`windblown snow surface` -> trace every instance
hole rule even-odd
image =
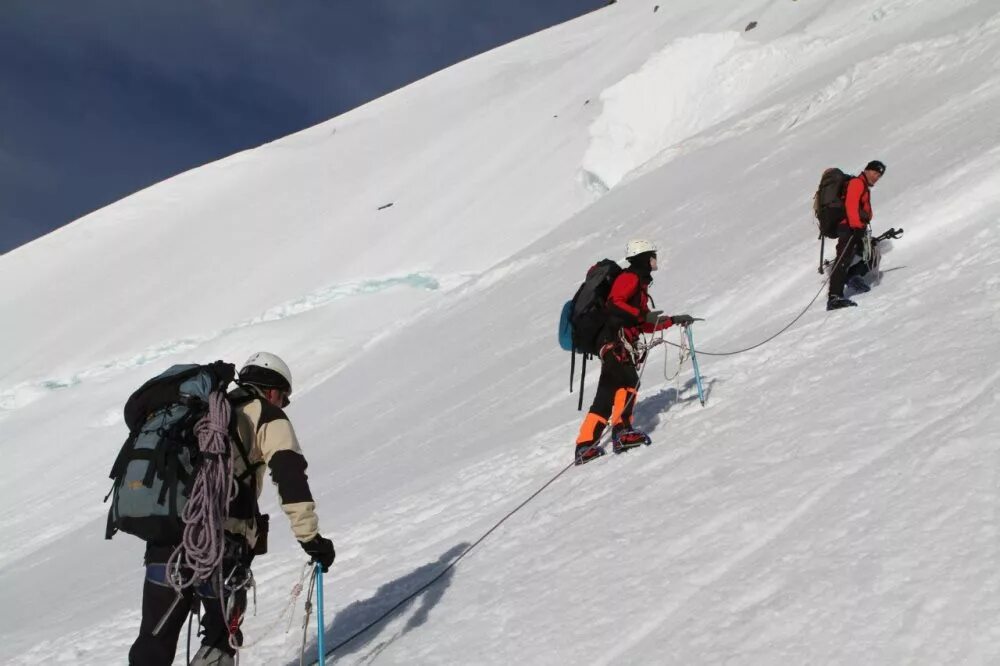
[[[793,328],[758,349],[731,356],[701,356],[709,403],[699,405],[689,364],[674,378],[676,349],[657,347],[645,369],[636,424],[652,433],[653,446],[565,472],[419,596],[330,656],[340,664],[1000,664],[1000,475],[1000,6],[993,0],[674,0],[621,2],[458,65],[323,124],[160,183],[0,258],[0,434],[8,460],[0,469],[0,661],[15,664],[122,664],[139,622],[142,543],[126,535],[104,541],[106,474],[126,433],[120,409],[132,389],[175,362],[239,361],[258,349],[278,353],[291,364],[297,385],[289,411],[306,453],[323,532],[337,543],[338,561],[326,580],[326,646],[338,644],[439,573],[501,518],[569,465],[580,416],[567,390],[569,357],[555,345],[558,311],[595,259],[620,256],[629,237],[649,237],[662,247],[652,296],[665,311],[705,317],[693,331],[705,353],[753,346],[792,320],[822,287],[810,198],[824,167],[857,170],[874,157],[889,165],[873,192],[874,230],[906,229],[883,257],[884,280],[852,309],[826,313],[820,299]],[[270,554],[256,562],[257,610],[246,622],[242,664],[298,664],[300,618],[288,634],[279,617],[305,561],[267,487],[263,507],[273,515]]]

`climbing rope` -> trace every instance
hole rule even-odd
[[[184,527],[182,541],[167,561],[167,575],[170,585],[177,591],[196,583],[209,580],[221,567],[223,556],[224,523],[228,516],[228,508],[237,491],[229,445],[228,425],[230,420],[230,406],[224,391],[214,391],[209,395],[209,412],[196,423],[195,428],[202,461],[182,516]]]
[[[708,352],[700,350],[696,353],[700,355],[713,356],[729,356],[744,353],[760,347],[781,335],[789,329],[802,318],[820,296],[830,278],[828,277],[812,299],[800,313],[786,325],[778,331],[764,340],[751,346],[736,350],[724,352]],[[680,348],[682,346],[665,340],[668,345]]]
[[[429,588],[457,565],[461,560],[499,528],[510,518],[527,505],[575,465],[575,461],[565,466],[528,497],[506,514],[437,574],[413,592],[364,626],[326,651],[324,656],[329,657],[335,652],[380,623],[400,608]],[[638,378],[634,388],[638,387],[645,368],[648,350],[660,343],[652,341],[643,345],[643,357],[639,367]],[[596,447],[601,446],[605,439],[611,432],[611,428],[606,428],[599,439],[592,446]],[[636,392],[630,391],[626,402],[626,406],[634,399]]]
[[[672,345],[679,349],[677,367],[675,371],[672,375],[668,374],[669,353],[664,354],[663,376],[666,381],[673,381],[679,377],[685,363],[691,356],[686,337],[684,334],[683,327],[679,327],[680,337],[680,343]],[[665,330],[660,329],[658,338],[654,338],[657,344],[669,344],[665,337]]]
[[[305,564],[299,578],[290,591],[288,599],[276,618],[257,637],[253,642],[230,646],[236,649],[249,649],[261,643],[271,636],[277,627],[285,624],[285,633],[290,632],[294,616],[294,608],[305,586],[305,581],[310,572],[315,576],[314,566],[311,561]],[[252,588],[254,592],[254,616],[256,616],[256,587],[254,582],[243,586]],[[310,578],[309,585],[311,586],[313,582]],[[287,615],[287,623],[284,621]]]
[[[237,652],[241,647],[236,639],[241,615],[233,615],[236,592],[251,586],[256,597],[256,590],[252,572],[245,570],[245,574],[236,575],[245,568],[238,562],[226,577],[222,571],[225,549],[224,523],[228,518],[229,505],[238,492],[238,483],[234,477],[229,432],[231,408],[224,390],[216,390],[209,395],[207,412],[194,426],[201,461],[187,502],[181,516],[184,526],[181,543],[171,554],[166,564],[166,580],[177,593],[177,598],[158,625],[154,633],[158,632],[181,598],[184,588],[211,581],[218,596],[220,610],[229,627],[228,643]]]
[[[829,282],[833,272],[844,256],[849,244],[845,244],[845,246],[837,260],[832,265],[830,273],[824,280],[819,289],[814,296],[800,313],[787,324],[775,333],[762,341],[753,345],[744,348],[731,351],[721,352],[711,352],[698,350],[698,355],[713,356],[729,356],[744,353],[758,348],[780,336],[800,320],[813,305]],[[681,348],[681,345],[667,341],[663,341],[670,346]]]
[[[328,657],[337,651],[382,622],[400,608],[428,589],[454,568],[459,562],[508,520],[533,500],[575,465],[575,461],[562,468],[552,477],[519,504],[501,518],[474,542],[432,578],[377,617],[326,651],[323,657]],[[678,369],[672,377],[667,376],[667,359],[664,360],[664,376],[669,380],[677,377],[683,364],[690,356],[690,351],[683,335],[680,344],[668,342],[660,331],[660,337],[644,338],[638,349],[641,361],[638,365],[638,376],[635,388],[641,383],[649,351],[662,343],[677,347],[680,351]],[[813,304],[829,281],[827,277],[816,294],[803,311],[788,324],[776,333],[760,343],[747,348],[730,352],[697,352],[713,356],[733,355],[757,348],[782,334],[798,321]],[[607,427],[593,447],[601,446],[612,429]],[[634,399],[636,392],[630,390],[625,407]],[[843,251],[834,264],[834,269],[843,257]]]
[[[461,560],[495,531],[506,521],[540,494],[566,472],[576,464],[570,463],[518,505],[499,520],[488,530],[437,574],[413,592],[405,597],[372,621],[326,651],[324,656],[328,657],[386,619],[393,613],[433,585],[456,566]]]

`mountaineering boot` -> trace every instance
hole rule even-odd
[[[633,448],[643,445],[650,445],[652,442],[648,435],[638,430],[632,429],[625,429],[613,434],[613,449],[614,453],[619,454]]]
[[[575,457],[575,465],[582,465],[601,456],[605,455],[604,449],[595,443],[596,444],[580,444],[576,446]]]
[[[234,666],[235,660],[233,656],[217,647],[202,645],[190,663],[190,666]]]
[[[866,293],[872,289],[863,278],[859,275],[854,275],[847,282],[847,286],[859,293]]]
[[[831,296],[828,300],[826,309],[829,311],[858,305],[853,301],[844,297]]]

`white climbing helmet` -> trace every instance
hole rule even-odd
[[[250,356],[244,364],[239,373],[240,380],[244,382],[265,388],[275,388],[284,390],[291,394],[292,390],[292,375],[287,365],[281,358],[274,354],[266,352],[257,352]]]
[[[643,253],[658,251],[656,246],[652,241],[640,239],[635,239],[628,242],[626,246],[626,253],[625,258],[629,259]]]

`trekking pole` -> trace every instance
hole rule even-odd
[[[318,653],[318,662],[319,666],[324,666],[325,662],[324,634],[325,632],[324,612],[323,589],[323,574],[321,564],[315,563],[316,579],[317,601],[317,631]]]
[[[699,399],[703,408],[706,403],[703,389],[702,380],[697,359],[696,351],[690,326],[684,326],[687,338],[696,381]]]
[[[820,257],[818,271],[819,274],[823,274],[824,249],[825,242],[825,238],[821,233],[820,237],[821,243],[820,253]]]

